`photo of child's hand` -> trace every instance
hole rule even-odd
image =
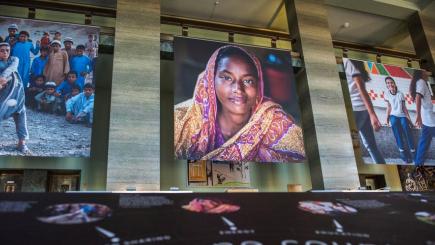
[[[65,117],[65,118],[67,121],[71,121],[73,118],[73,116],[71,112],[67,112],[66,116]]]
[[[421,128],[422,126],[422,120],[421,116],[417,116],[415,123],[415,127],[417,128]]]
[[[373,128],[375,131],[379,131],[382,125],[381,124],[376,116],[370,116],[371,124]]]
[[[415,126],[412,122],[410,118],[407,118],[407,121],[410,128],[414,128]]]
[[[0,91],[4,86],[5,88],[5,86],[7,82],[7,80],[5,78],[1,77],[0,78]]]

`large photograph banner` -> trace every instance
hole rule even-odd
[[[174,55],[175,59],[174,138],[175,157],[179,159],[200,160],[234,161],[241,162],[302,162],[305,158],[302,133],[300,125],[300,113],[289,51],[209,41],[180,37],[176,37],[174,41],[175,50]]]
[[[98,52],[99,27],[79,25],[45,21],[0,17],[0,137],[0,156],[19,155],[49,157],[90,157],[91,135],[94,111],[95,75],[95,62]]]
[[[344,58],[343,60],[355,122],[361,141],[360,147],[362,151],[364,162],[368,164],[399,164],[420,166],[425,165],[435,165],[435,148],[431,142],[435,134],[435,118],[433,94],[426,71],[422,70],[396,66],[366,61],[355,60]]]

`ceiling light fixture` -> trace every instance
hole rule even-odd
[[[349,28],[350,27],[350,23],[348,22],[344,22],[343,24],[339,26],[337,31],[333,34],[333,36],[337,34],[338,34],[345,29]]]

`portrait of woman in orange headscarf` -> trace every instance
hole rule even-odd
[[[281,106],[264,96],[263,76],[260,61],[252,54],[239,46],[223,46],[216,50],[209,59],[205,69],[198,77],[194,91],[193,98],[175,105],[174,112],[174,135],[175,157],[179,159],[192,159],[234,161],[275,162],[297,162],[305,159],[305,153],[301,128],[294,123],[294,119],[283,110]]]

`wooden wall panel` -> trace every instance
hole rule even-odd
[[[108,158],[107,190],[124,190],[128,187],[135,187],[137,191],[150,190],[159,190],[160,186],[160,46],[160,0],[118,0],[116,24],[112,90],[110,120]]]
[[[323,0],[285,0],[291,38],[294,39],[293,51],[300,52],[305,66],[297,75],[298,90],[301,100],[302,119],[304,131],[305,145],[309,163],[313,189],[355,188],[360,186],[356,162],[352,144],[341,84],[336,64],[335,56],[327,18],[327,10]]]

